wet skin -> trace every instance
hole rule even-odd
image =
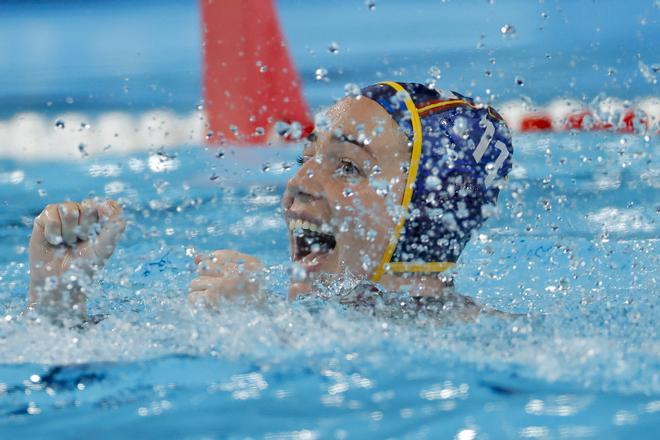
[[[289,297],[293,298],[311,290],[312,283],[324,274],[343,274],[347,271],[360,279],[370,279],[380,262],[401,213],[399,208],[403,193],[410,148],[408,140],[388,113],[377,103],[367,98],[341,100],[324,112],[330,128],[318,132],[315,140],[308,143],[304,148],[301,167],[289,181],[282,202],[286,221],[289,226],[289,238],[294,269]],[[303,232],[300,221],[307,222],[332,236],[337,244],[328,252],[320,252],[301,255],[299,243]]]
[[[115,201],[101,201],[89,199],[78,203],[70,202],[48,205],[35,219],[29,245],[30,279],[28,294],[28,308],[34,308],[47,313],[58,314],[63,311],[85,316],[86,283],[81,281],[85,278],[91,279],[96,271],[101,268],[114,251],[117,242],[126,227],[122,209]],[[78,281],[72,282],[71,275]]]

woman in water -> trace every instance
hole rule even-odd
[[[293,267],[289,298],[294,299],[315,289],[314,285],[347,274],[361,282],[346,302],[364,302],[367,297],[387,298],[386,292],[405,293],[417,309],[433,302],[443,305],[460,304],[469,317],[480,311],[472,301],[453,292],[451,278],[444,273],[454,265],[474,230],[481,225],[496,202],[500,187],[511,168],[512,145],[508,128],[498,113],[454,92],[443,92],[415,83],[384,82],[362,89],[360,96],[342,99],[319,116],[299,161],[301,166],[288,183],[282,202],[289,233],[290,250]],[[121,209],[115,202],[88,201],[50,205],[36,218],[30,244],[30,307],[60,314],[63,309],[85,316],[85,294],[89,281],[110,256],[125,227]],[[224,298],[260,298],[263,294],[259,281],[262,265],[257,258],[229,250],[220,250],[196,259],[198,276],[191,282],[189,298],[192,303],[215,307]]]

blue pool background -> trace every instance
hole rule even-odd
[[[343,95],[343,85],[350,82],[365,84],[389,78],[423,81],[431,76],[428,71],[433,65],[441,69],[440,85],[485,97],[488,88],[502,100],[525,95],[541,103],[563,96],[591,100],[600,93],[625,99],[658,95],[658,84],[650,84],[639,71],[639,61],[658,66],[658,5],[651,0],[579,2],[559,1],[534,2],[519,0],[505,2],[471,1],[374,1],[374,11],[361,0],[315,1],[278,1],[279,16],[295,63],[304,82],[306,96],[314,108]],[[0,2],[0,116],[22,111],[53,112],[72,109],[89,111],[118,110],[142,111],[163,106],[183,113],[193,110],[201,99],[201,17],[196,0],[120,0],[83,2],[75,0],[34,2],[16,1]],[[314,71],[321,66],[328,70],[329,82],[315,80]],[[508,24],[516,30],[510,38],[502,36],[501,27]],[[340,48],[335,55],[327,49],[334,41]],[[516,75],[525,78],[523,87],[515,85]]]
[[[526,319],[433,327],[390,322],[314,301],[292,304],[285,301],[287,258],[285,227],[277,208],[286,178],[295,170],[296,149],[227,149],[217,158],[217,150],[182,145],[163,154],[153,151],[120,156],[113,152],[69,162],[0,159],[0,438],[162,437],[167,438],[538,438],[655,438],[660,424],[660,346],[657,334],[660,305],[657,294],[660,179],[657,136],[625,136],[608,133],[516,135],[515,168],[500,202],[500,211],[469,244],[456,271],[457,290],[495,308],[530,314]],[[658,96],[658,86],[640,73],[640,63],[658,65],[658,2],[424,2],[377,2],[373,12],[361,1],[317,2],[279,2],[281,20],[312,107],[323,105],[342,95],[345,82],[364,84],[385,78],[425,81],[432,66],[441,68],[440,86],[483,96],[489,88],[498,102],[523,96],[542,103],[562,95],[590,102],[600,94],[622,98]],[[187,114],[201,102],[199,10],[195,1],[0,3],[0,119],[26,110],[49,116],[68,110],[94,115],[116,110],[137,114],[160,107]],[[130,225],[91,302],[92,312],[109,314],[107,319],[87,331],[67,330],[21,317],[27,285],[27,246],[32,218],[48,203],[94,195],[119,198],[128,214]],[[187,285],[193,275],[192,252],[229,247],[261,256],[271,269],[272,301],[263,312],[230,305],[217,315],[195,314],[184,304]],[[507,23],[517,28],[514,37],[503,37],[499,29]],[[326,67],[330,81],[315,81],[314,70]],[[326,50],[333,40],[341,47],[336,55]],[[525,78],[523,87],[514,84],[516,75]]]

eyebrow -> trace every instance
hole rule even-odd
[[[333,133],[333,139],[337,140],[337,141],[350,143],[355,145],[362,149],[372,156],[375,160],[375,156],[371,150],[368,146],[358,141],[354,136],[350,135],[342,134],[338,135]]]

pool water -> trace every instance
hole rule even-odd
[[[192,126],[201,142],[205,131],[197,111],[202,105],[201,28],[196,0],[31,2],[1,2],[0,8],[0,439],[159,438],[193,439],[248,438],[292,439],[359,438],[497,439],[504,438],[657,438],[660,427],[660,302],[657,285],[660,274],[660,168],[657,130],[633,136],[610,133],[558,133],[514,135],[514,167],[495,214],[471,240],[454,271],[457,290],[485,306],[524,315],[511,321],[485,317],[474,323],[398,321],[373,316],[316,298],[295,302],[286,301],[289,265],[285,225],[278,205],[285,183],[295,170],[299,148],[211,148],[187,144]],[[282,26],[312,110],[343,96],[346,83],[363,85],[383,80],[430,82],[500,105],[512,99],[541,104],[565,97],[598,104],[608,97],[634,100],[657,95],[658,2],[486,1],[399,2],[338,0],[331,2],[282,0],[277,2]],[[84,329],[56,326],[24,314],[28,275],[27,247],[33,218],[48,204],[93,196],[120,199],[130,223],[90,300],[90,313],[106,315],[102,322]],[[268,268],[269,302],[259,309],[229,303],[214,314],[192,311],[186,303],[187,285],[194,276],[193,254],[225,247],[260,256]],[[90,125],[98,139],[98,154],[78,148]],[[66,129],[57,129],[55,120],[66,113]],[[130,152],[131,147],[152,146],[150,151]],[[327,77],[316,80],[319,67],[327,70]]]
[[[660,305],[657,294],[660,174],[657,139],[606,134],[517,135],[514,169],[507,188],[501,195],[498,212],[470,242],[455,271],[457,290],[488,306],[527,315],[509,322],[487,317],[471,324],[390,321],[315,299],[292,303],[285,299],[288,262],[285,227],[278,202],[288,176],[295,171],[296,148],[205,149],[189,148],[61,163],[0,161],[0,199],[6,202],[0,215],[0,341],[3,358],[0,370],[0,430],[4,437],[116,438],[118,432],[169,438],[463,438],[652,438],[660,423],[660,347],[657,333]],[[27,286],[27,246],[32,218],[49,201],[84,198],[92,195],[114,197],[123,203],[130,224],[91,301],[91,312],[106,314],[108,318],[86,330],[61,328],[22,314]],[[269,268],[270,302],[262,309],[228,304],[216,314],[192,311],[186,304],[187,285],[193,276],[193,253],[227,247],[261,256]]]

